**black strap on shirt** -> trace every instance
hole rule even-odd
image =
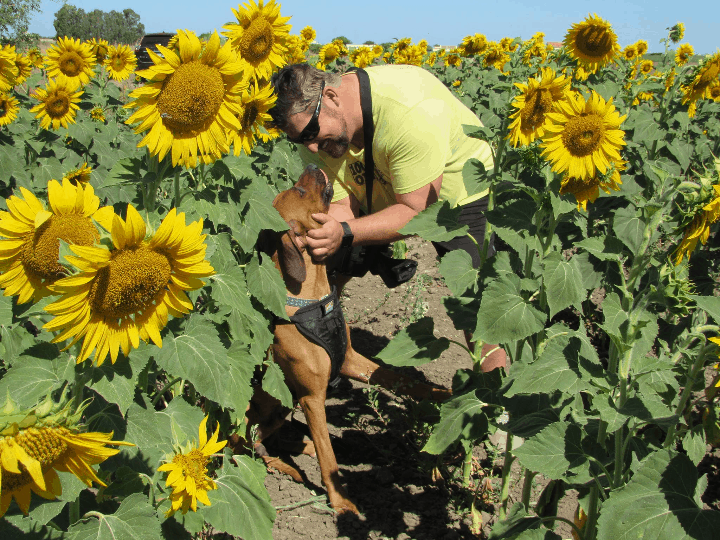
[[[347,71],[355,71],[359,82],[361,106],[363,122],[364,150],[364,159],[367,208],[368,216],[371,212],[372,198],[372,192],[374,176],[374,162],[372,152],[372,143],[374,135],[374,127],[372,113],[372,101],[369,76],[365,70],[361,68],[352,68]]]

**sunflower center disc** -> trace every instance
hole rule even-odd
[[[110,264],[99,270],[91,286],[88,297],[94,309],[98,314],[112,318],[120,318],[141,311],[150,305],[156,296],[167,284],[170,278],[171,270],[170,264],[166,256],[149,248],[144,244],[136,248],[118,250],[112,255]]]
[[[264,17],[257,17],[245,31],[241,39],[240,48],[241,56],[249,62],[255,64],[264,61],[269,55],[272,50],[274,42],[274,35],[272,26]]]
[[[521,113],[522,126],[533,130],[542,125],[545,120],[545,114],[551,111],[553,103],[552,95],[550,91],[546,89],[539,89],[530,93],[526,98],[526,104]]]
[[[241,124],[242,130],[250,129],[253,125],[258,115],[258,109],[254,103],[249,103],[244,109],[243,115],[241,120]]]
[[[207,123],[213,120],[223,102],[225,91],[225,86],[221,75],[219,71],[198,61],[193,61],[181,65],[165,83],[157,103],[157,108],[160,113],[166,127],[174,132],[188,132],[204,129]]]
[[[187,454],[178,454],[173,458],[173,462],[181,467],[185,475],[193,478],[197,486],[203,485],[205,476],[207,457],[198,449],[193,449]]]
[[[68,96],[65,92],[53,94],[47,102],[45,107],[48,115],[53,118],[61,118],[67,114],[70,109],[70,101]]]
[[[39,279],[54,281],[65,275],[66,271],[59,263],[59,240],[61,239],[70,244],[85,246],[90,246],[100,239],[97,230],[89,218],[78,214],[66,214],[62,215],[53,215],[35,230],[34,234],[28,236],[22,252],[22,261],[27,272]]]
[[[605,28],[595,26],[591,26],[578,33],[576,44],[579,50],[588,57],[595,58],[603,57],[612,51],[612,41],[611,37]]]
[[[59,60],[59,68],[62,73],[69,77],[76,77],[80,72],[84,63],[82,58],[74,51],[62,54]]]
[[[604,133],[604,127],[602,119],[597,114],[584,114],[573,118],[568,121],[563,132],[562,137],[563,144],[573,156],[582,157],[590,155],[600,147],[601,140]]]

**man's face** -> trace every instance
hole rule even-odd
[[[347,132],[347,124],[335,102],[323,96],[323,100],[318,111],[317,105],[305,111],[290,116],[285,130],[289,139],[298,144],[304,144],[311,152],[317,153],[320,149],[334,158],[340,158],[348,149],[350,142]],[[308,139],[308,134],[313,135],[317,132],[314,137]],[[313,113],[318,112],[317,116]]]

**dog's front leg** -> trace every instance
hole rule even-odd
[[[325,404],[325,391],[318,395],[307,395],[299,399],[302,408],[308,423],[321,471],[322,480],[327,490],[330,503],[333,509],[340,513],[351,512],[359,515],[357,507],[350,501],[341,483],[339,475],[339,470],[334,452],[332,448],[326,421]]]

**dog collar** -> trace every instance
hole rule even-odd
[[[298,307],[300,308],[308,306],[321,301],[327,298],[330,294],[323,296],[320,300],[309,299],[305,299],[289,296],[287,296],[286,305],[292,307]]]

